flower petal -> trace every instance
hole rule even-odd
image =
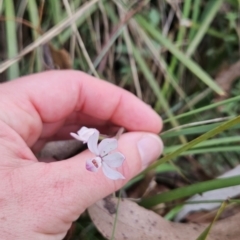
[[[99,132],[97,131],[99,130],[92,128],[82,127],[77,133],[79,136],[81,140],[82,141],[86,143],[87,142],[88,142],[90,136],[94,134],[95,131]]]
[[[125,177],[119,172],[110,168],[105,162],[102,162],[102,168],[103,172],[107,178],[108,177],[109,179],[116,180],[121,179],[125,179]]]
[[[124,160],[125,160],[125,156],[119,152],[115,152],[115,153],[110,154],[104,157],[103,156],[103,161],[109,166],[114,168],[117,167],[121,166],[122,165]]]
[[[89,128],[88,128],[84,126],[82,127],[81,127],[79,131],[77,131],[78,136],[79,135],[83,134],[88,131]]]
[[[74,133],[71,132],[70,135],[77,140],[82,141],[82,140],[79,136],[78,134]]]
[[[110,152],[117,148],[118,142],[117,144],[117,139],[113,138],[107,138],[103,140],[102,140],[99,145],[98,147],[100,156],[102,157],[106,155]]]
[[[100,157],[96,157],[92,159],[88,159],[86,162],[86,169],[89,171],[93,172],[97,172],[99,168],[100,168],[102,164],[101,162],[101,158]]]
[[[89,138],[88,142],[87,143],[89,150],[93,153],[98,156],[99,154],[98,146],[97,145],[99,136],[99,132],[97,131],[95,131]]]

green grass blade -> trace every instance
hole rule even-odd
[[[180,206],[177,206],[171,209],[164,217],[164,219],[169,220],[169,221],[175,218],[175,217],[181,210],[182,209],[183,205],[178,205]]]
[[[150,208],[158,204],[168,202],[187,197],[191,196],[195,194],[200,194],[207,191],[233,186],[240,185],[240,176],[234,176],[236,177],[224,178],[216,179],[199,183],[193,184],[189,186],[183,187],[166,192],[149,197],[145,198],[144,197],[140,203],[140,205],[141,205],[147,208]]]
[[[174,138],[180,135],[185,135],[201,134],[209,131],[221,125],[223,123],[213,123],[215,124],[210,124],[203,126],[194,127],[183,129],[176,131],[172,132],[168,132],[165,134],[160,134],[161,138],[166,139],[171,137],[175,137]],[[230,129],[240,129],[240,124],[237,124]]]
[[[32,1],[28,1],[28,11],[31,23],[37,28],[39,27],[39,17],[37,4],[35,0],[30,0]],[[36,72],[41,72],[43,68],[42,55],[41,50],[42,49],[38,47],[34,50],[36,51],[35,54],[36,54],[34,59],[36,63]],[[35,41],[39,36],[38,31],[37,33],[35,29],[32,29],[32,33],[34,40]]]
[[[94,76],[99,78],[98,74],[95,68],[94,67],[90,57],[87,51],[84,43],[80,34],[79,33],[76,25],[74,21],[71,26],[73,31],[73,34],[75,34],[77,40],[80,48],[87,63],[89,68],[90,68],[94,75]],[[70,5],[69,6],[68,0],[65,1],[63,0],[64,5],[69,17],[71,17],[73,13],[72,12]]]
[[[128,23],[128,21],[126,22],[117,28],[117,29],[111,36],[107,43],[107,44],[104,45],[101,51],[98,55],[94,61],[94,67],[97,67],[100,63],[103,58],[109,50],[114,43],[123,32],[124,29]],[[115,22],[119,19],[116,19],[116,17],[113,13],[113,9],[108,5],[106,5],[106,11],[110,19],[114,22]]]
[[[227,152],[237,152],[238,154],[239,150],[239,145],[234,145],[236,146],[223,146],[219,147],[205,148],[199,148],[193,149],[186,151],[183,152],[178,155],[180,156],[184,156],[196,154],[214,153]]]
[[[53,20],[53,21],[55,25],[59,23],[60,21],[61,23],[62,17],[63,19],[62,13],[63,15],[61,7],[62,1],[48,1],[49,7],[50,11],[51,9],[51,13]],[[65,14],[65,18],[67,16],[66,12]]]
[[[98,8],[97,4],[96,4],[92,5],[92,6],[88,8],[88,10],[83,13],[80,18],[78,18],[75,22],[75,23],[77,26],[78,27],[82,26],[85,22],[87,18],[93,14]],[[60,34],[58,36],[59,40],[62,45],[71,37],[72,33],[72,31],[70,27],[67,28],[67,29]],[[74,10],[77,11],[77,10],[78,9]],[[66,16],[67,18],[67,13]]]
[[[116,213],[113,226],[111,237],[110,239],[113,240],[115,239],[115,235],[114,237],[115,233],[117,224],[118,216],[119,211],[117,210],[119,210],[120,202],[122,194],[122,190],[120,190],[118,199],[116,209]]]
[[[5,61],[0,64],[0,73],[10,67],[13,63],[17,62],[24,56],[30,52],[38,46],[46,43],[56,36],[69,26],[71,23],[77,19],[82,19],[83,23],[86,18],[86,17],[85,13],[89,13],[89,12],[92,8],[99,0],[92,0],[87,2],[86,2],[78,9],[76,11],[69,19],[69,17],[61,21],[58,25],[54,26],[49,30],[40,36],[36,41],[31,43],[20,52],[17,58],[8,60]]]
[[[164,97],[163,97],[158,85],[155,80],[154,77],[148,67],[140,53],[135,46],[131,42],[132,48],[132,49],[135,60],[137,63],[139,67],[145,76],[152,90],[160,102],[161,102],[163,107],[166,112],[166,113],[170,118],[171,123],[173,126],[177,126],[179,125],[177,121],[175,121],[174,117],[170,110],[169,110],[170,108],[167,102]],[[180,140],[185,143],[186,141],[186,139],[180,136]]]
[[[205,13],[199,29],[193,40],[191,42],[187,49],[186,54],[189,58],[194,53],[199,44],[202,40],[208,29],[210,25],[220,8],[223,2],[223,0],[211,0],[206,6],[206,8],[205,8],[207,12]]]
[[[130,20],[130,25],[132,29],[136,29],[138,31],[139,35],[143,42],[145,42],[145,43],[153,57],[163,74],[166,78],[167,83],[172,85],[172,86],[182,99],[185,100],[186,98],[186,96],[184,92],[181,88],[177,83],[177,80],[174,75],[170,72],[169,67],[163,57],[161,57],[160,53],[159,55],[160,49],[156,47],[155,46],[152,41],[142,28],[139,25],[134,18]],[[159,111],[161,107],[161,102],[159,101],[158,100],[156,108],[154,109]],[[126,15],[127,10],[126,9],[122,4],[121,6],[122,12],[123,10]],[[165,96],[164,92],[164,90],[162,95]],[[108,12],[112,12],[114,11],[110,11]]]
[[[157,175],[157,173],[170,172],[177,172],[176,168],[172,165],[171,165],[168,163],[164,164],[163,164],[154,169],[154,171]],[[124,187],[124,189],[127,189],[128,188],[137,182],[143,179],[145,175],[141,174],[136,177],[135,177],[128,182]]]
[[[62,12],[61,6],[62,2],[63,1],[48,1],[44,4],[48,4],[48,6],[47,6],[49,9],[49,15],[50,13],[54,24],[57,25],[60,21],[61,23],[62,17],[63,19],[63,14],[64,14],[65,13],[65,18],[68,15],[65,12],[64,13]],[[62,35],[61,34],[56,37],[60,42],[60,37],[58,37]]]
[[[194,146],[193,149],[207,147],[208,150],[209,148],[209,147],[217,145],[217,146],[227,144],[231,144],[235,143],[240,142],[240,137],[238,136],[230,136],[228,137],[224,137],[216,139],[212,139],[208,140],[202,142],[197,145]],[[181,145],[174,145],[176,146],[166,147],[165,146],[164,153],[165,154],[167,154],[176,150],[181,147],[183,146]],[[232,145],[230,146],[227,147],[237,147]],[[217,150],[221,149],[221,147],[215,149],[217,149]],[[202,149],[205,150],[206,150],[206,148]]]
[[[3,8],[3,0],[0,0],[0,14],[2,14]]]
[[[240,96],[235,96],[237,97],[230,98],[226,100],[211,104],[204,107],[200,108],[184,113],[174,117],[176,118],[174,119],[179,119],[185,117],[190,116],[194,114],[199,113],[204,111],[209,110],[216,107],[223,105],[225,105],[229,103],[240,101]],[[170,122],[170,119],[166,119],[165,121],[164,119],[164,123]]]
[[[189,58],[185,56],[186,55],[173,45],[175,44],[173,44],[166,38],[156,29],[151,25],[143,18],[139,15],[138,16],[137,14],[136,19],[138,22],[145,30],[147,32],[163,45],[165,47],[184,65],[200,79],[208,86],[214,91],[220,95],[224,95],[224,92],[214,81],[206,72],[201,69],[199,65],[198,65],[193,61]]]
[[[93,64],[95,68],[98,66],[103,58],[109,50],[110,48],[116,40],[122,33],[125,26],[125,24],[123,25],[119,28],[117,30],[111,37],[105,46],[104,46],[99,54],[96,59],[95,59]]]
[[[9,59],[17,56],[18,54],[17,34],[16,29],[16,24],[14,20],[15,16],[15,12],[14,7],[13,0],[5,0],[4,3],[5,13],[7,20],[5,21],[6,27],[6,33],[7,47],[8,57]],[[8,80],[11,80],[16,78],[20,76],[18,63],[14,63],[9,67],[7,72]]]
[[[211,230],[213,225],[217,220],[220,216],[228,204],[228,201],[224,201],[221,205],[217,212],[216,216],[215,217],[211,223],[202,233],[197,239],[198,240],[206,240]]]
[[[143,171],[143,174],[144,173],[152,169],[153,169],[159,165],[168,161],[180,155],[181,153],[186,151],[190,149],[201,142],[202,142],[224,131],[234,126],[235,125],[240,123],[240,116],[226,122],[204,134],[188,143],[184,145],[175,151],[165,156],[158,161],[149,166],[146,170]]]
[[[192,0],[185,0],[183,3],[183,15],[181,20],[180,21],[183,19],[188,19],[192,3]],[[186,32],[186,26],[184,26],[180,25],[180,26],[177,37],[177,44],[179,44],[180,48],[181,48]],[[177,65],[177,59],[174,54],[173,56],[170,65],[170,70],[173,74],[174,73]]]
[[[194,0],[193,8],[192,19],[191,18],[192,22],[197,22],[199,16],[200,10],[200,8],[201,0]],[[190,41],[192,40],[195,35],[196,31],[196,29],[192,28],[191,27],[190,32],[188,37]]]
[[[169,67],[164,59],[159,53],[159,49],[157,49],[154,45],[151,40],[145,32],[141,29],[139,25],[135,22],[137,25],[137,29],[143,41],[144,41],[146,45],[149,49],[151,53],[155,60],[161,68],[161,70],[166,77],[166,80],[168,84],[171,84],[174,89],[179,95],[184,101],[186,98],[186,96],[184,92],[178,84],[177,81],[176,77],[173,75],[169,68]],[[155,110],[160,109],[161,103],[159,100],[158,103],[156,107],[155,106]],[[163,96],[167,95],[167,93],[164,93],[164,89],[161,91],[163,92]]]

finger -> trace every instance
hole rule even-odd
[[[5,109],[4,114],[0,114],[0,118],[4,121],[20,134],[23,139],[31,146],[41,134],[42,130],[42,122],[49,123],[61,122],[73,112],[81,112],[87,115],[103,120],[110,121],[117,125],[123,126],[129,130],[147,131],[154,132],[159,132],[162,126],[160,117],[148,106],[137,98],[132,94],[105,81],[100,80],[78,71],[67,70],[63,71],[51,71],[24,77],[22,79],[2,85],[0,89],[1,97],[5,97],[6,101],[10,101],[8,104],[2,103],[1,108]],[[8,110],[10,105],[14,109]],[[16,95],[16,88],[18,91]]]
[[[58,203],[56,206],[60,209],[64,208],[64,206],[68,206],[66,214],[75,213],[74,217],[77,217],[84,209],[100,199],[122,187],[126,182],[145,168],[148,164],[157,159],[158,156],[162,153],[163,147],[161,140],[156,135],[140,132],[130,132],[122,135],[119,141],[118,151],[125,155],[126,159],[123,164],[118,170],[125,176],[126,180],[116,180],[116,181],[106,178],[101,169],[96,173],[89,172],[85,168],[86,160],[93,157],[93,156],[88,150],[68,160],[58,162],[50,163],[50,169],[45,177],[45,182],[47,176],[47,186],[44,186],[46,196],[51,195],[49,201],[54,201],[54,199],[58,199]],[[42,185],[41,180],[38,184]]]

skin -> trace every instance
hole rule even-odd
[[[78,71],[67,70],[69,71],[51,71],[25,77],[0,85],[0,180],[0,239],[63,239],[71,225],[88,206],[120,188],[130,179],[142,170],[142,165],[137,147],[137,142],[146,132],[153,133],[161,132],[162,124],[160,117],[147,105],[138,99],[132,94],[111,84]],[[94,173],[85,170],[85,160],[94,156],[87,150],[71,158],[64,161],[47,163],[38,161],[34,153],[40,150],[47,141],[56,140],[70,139],[69,132],[76,132],[82,126],[96,127],[103,132],[107,132],[115,126],[122,126],[132,132],[124,134],[120,137],[118,150],[126,156],[126,160],[120,170],[127,179],[114,181],[106,178],[101,171]],[[162,152],[159,146],[158,155]]]

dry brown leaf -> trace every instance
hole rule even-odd
[[[213,221],[217,213],[218,209],[214,209],[216,210],[208,211],[201,211],[190,213],[185,219],[184,218],[185,222],[204,223],[208,223]],[[240,213],[240,205],[238,204],[229,204],[223,211],[221,215],[218,219],[218,220],[230,217],[239,213]]]
[[[205,229],[209,225],[203,224],[186,223],[188,224],[170,222],[153,212],[142,207],[137,204],[126,199],[121,199],[118,210],[116,227],[114,235],[114,240],[147,240],[145,239],[152,240],[195,240]],[[91,218],[95,225],[105,238],[110,239],[112,234],[114,222],[115,221],[118,199],[114,198],[106,198],[98,202],[87,209]],[[207,240],[238,240],[240,235],[240,230],[239,226],[240,214],[234,216],[218,222],[214,226]]]
[[[191,228],[186,229],[182,232],[178,231],[175,227],[176,223],[172,223],[165,220],[154,212],[141,207],[135,203],[125,199],[121,199],[120,202],[118,211],[117,222],[114,237],[115,240],[124,240],[128,239],[133,240],[147,240],[155,240],[159,239],[164,240],[164,239],[173,240],[183,240],[190,239],[189,236],[193,236],[193,240],[203,231],[205,227],[200,225],[192,225]],[[88,209],[91,218],[94,223],[100,232],[108,239],[110,239],[116,214],[111,212],[107,207],[105,199],[99,201]],[[106,200],[112,202],[116,210],[118,199],[114,198]],[[196,227],[196,230],[192,227]]]
[[[221,101],[227,98],[228,98],[229,95],[231,90],[232,85],[237,78],[240,77],[240,61],[238,61],[232,65],[229,66],[224,68],[217,76],[216,78],[216,82],[225,93],[225,95],[216,97],[215,100],[216,102]]]
[[[43,159],[46,161],[46,159],[50,159],[61,160],[68,158],[71,156],[75,155],[80,150],[83,145],[82,142],[75,140],[67,140],[63,141],[55,141],[47,143],[41,151],[37,156],[40,160]]]
[[[43,56],[44,62],[48,70],[49,69],[71,69],[72,67],[72,61],[69,53],[64,49],[58,49],[53,46],[50,44],[47,44],[43,45]]]
[[[69,53],[64,49],[57,49],[50,45],[50,50],[52,55],[53,61],[58,68],[63,69],[71,69],[72,67],[72,61]]]

